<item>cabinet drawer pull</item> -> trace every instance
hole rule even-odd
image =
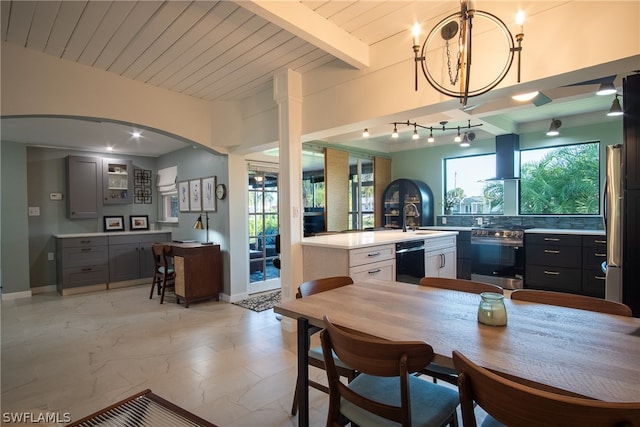
[[[82,247],[81,252],[91,252],[92,250],[92,248],[83,248]]]
[[[595,275],[594,278],[594,279],[599,280],[606,280],[606,277],[602,276]]]
[[[551,238],[545,237],[544,240],[546,241],[550,241],[557,242],[561,240],[558,238]]]
[[[83,272],[89,272],[93,270],[92,268],[84,268],[80,270]]]
[[[80,243],[83,244],[90,244],[91,242],[91,240],[81,240]]]
[[[376,253],[369,253],[367,256],[369,257],[373,257],[378,256],[382,253],[378,252],[374,252]]]
[[[378,268],[378,269],[368,271],[368,274],[375,274],[381,272],[381,269]]]
[[[554,254],[558,254],[561,252],[558,250],[551,250],[545,249],[544,252],[547,253]]]
[[[595,253],[594,255],[598,257],[606,257],[606,253]]]
[[[555,271],[551,271],[545,270],[544,273],[548,275],[560,275],[560,272]]]
[[[606,244],[606,240],[595,240],[594,243]]]
[[[445,254],[440,254],[440,268],[444,268],[446,264],[446,261]]]

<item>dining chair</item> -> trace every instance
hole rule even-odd
[[[569,427],[636,427],[640,426],[640,402],[607,402],[558,394],[524,385],[498,375],[477,365],[457,351],[453,351],[453,362],[459,374],[459,391],[463,426],[468,427],[477,427],[474,407],[476,403],[488,414],[481,427],[517,426],[538,427],[558,426]]]
[[[484,282],[475,281],[464,279],[458,279],[434,277],[423,277],[420,281],[418,285],[478,294],[485,292],[490,292],[503,294],[503,288],[497,285]],[[458,380],[458,376],[455,369],[440,365],[432,362],[429,366],[419,372],[419,374],[424,374],[432,377],[434,382],[441,380],[453,385],[457,385]]]
[[[329,385],[329,412],[326,426],[337,426],[342,424],[346,419],[359,426],[388,426],[394,422],[406,427],[411,426],[432,427],[448,425],[457,426],[457,408],[459,404],[458,393],[452,388],[432,383],[411,375],[430,363],[434,356],[433,348],[424,341],[390,341],[355,334],[337,327],[324,315],[323,320],[325,328],[321,333],[321,340]],[[334,361],[331,355],[333,351],[341,360],[358,371],[359,375],[348,384],[341,382]]]
[[[588,296],[558,292],[528,289],[515,290],[511,294],[511,299],[516,300],[546,304],[585,310],[630,317],[632,316],[632,311],[630,307],[622,303]]]
[[[155,288],[160,296],[160,303],[163,304],[166,287],[175,288],[175,272],[169,261],[171,246],[167,244],[157,243],[152,243],[152,252],[154,259],[155,266],[150,296],[150,300],[153,296],[153,293]]]
[[[300,285],[296,294],[296,298],[300,298],[348,285],[353,284],[353,280],[348,276],[336,276],[334,277],[323,278],[305,282]],[[308,354],[308,364],[320,369],[325,370],[325,364],[321,345],[319,345],[309,349]],[[347,366],[341,361],[337,359],[335,362],[336,368],[340,376],[345,377],[349,382],[355,378],[358,373],[354,370]],[[296,415],[298,407],[299,388],[301,384],[300,378],[297,378],[291,414]],[[316,381],[308,379],[308,385],[327,394],[329,391],[328,387]],[[322,328],[314,327],[309,327],[309,337],[322,330]]]

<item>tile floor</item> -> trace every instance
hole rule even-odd
[[[72,419],[78,419],[148,387],[162,397],[222,427],[271,426],[297,426],[297,418],[290,415],[296,372],[295,335],[282,330],[272,310],[257,313],[228,303],[211,301],[191,304],[188,309],[176,304],[173,295],[161,306],[158,297],[148,298],[148,285],[63,297],[55,293],[38,294],[26,299],[2,301],[1,310],[2,345],[1,350],[1,413],[20,412],[70,414]],[[310,388],[310,420],[312,426],[324,426],[328,403],[327,395]],[[324,381],[324,371],[316,370],[311,375]]]

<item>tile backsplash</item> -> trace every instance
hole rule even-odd
[[[482,217],[482,226],[520,226],[528,228],[572,229],[603,230],[605,225],[601,216],[524,216],[482,215],[440,215],[436,217],[436,225],[471,227],[479,227],[477,219]],[[443,224],[443,218],[446,218],[446,224]]]

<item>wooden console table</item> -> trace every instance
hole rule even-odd
[[[219,294],[222,290],[222,266],[220,245],[205,245],[198,243],[171,243],[171,250],[174,260],[174,269],[176,274],[175,283],[175,294],[184,299],[186,308],[193,301],[214,298],[219,300]]]

